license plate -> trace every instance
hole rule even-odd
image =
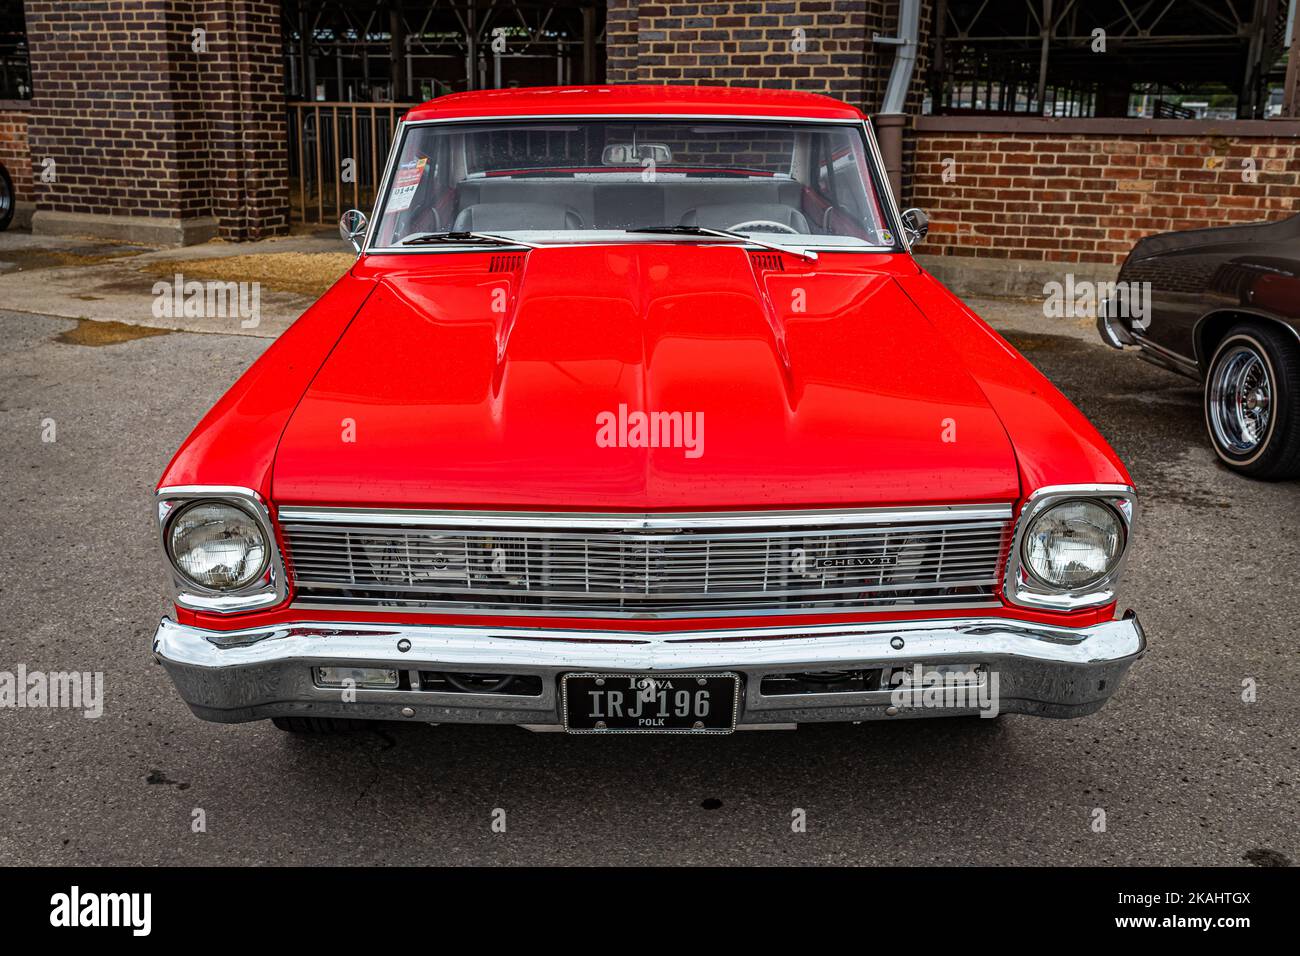
[[[571,733],[638,733],[725,734],[735,730],[740,686],[739,676],[732,673],[654,675],[640,674],[583,674],[565,674],[562,680],[562,702],[565,730]]]

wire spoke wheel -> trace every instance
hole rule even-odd
[[[1274,481],[1300,477],[1300,343],[1297,330],[1278,323],[1268,324],[1253,322],[1231,326],[1216,348],[1205,377],[1203,397],[1205,423],[1216,454],[1230,468],[1248,477]]]
[[[1211,425],[1216,440],[1224,450],[1237,455],[1246,455],[1256,450],[1266,438],[1273,405],[1273,386],[1264,359],[1248,345],[1237,345],[1225,354],[1216,365],[1210,385],[1209,408]]]

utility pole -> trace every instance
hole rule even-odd
[[[1300,21],[1300,14],[1296,9],[1296,4],[1293,0],[1289,23],[1291,35],[1284,91],[1283,116],[1293,118],[1300,117]]]

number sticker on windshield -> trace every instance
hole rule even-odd
[[[427,157],[420,157],[402,164],[396,174],[388,208],[388,212],[400,212],[409,208],[420,183],[428,162]]]

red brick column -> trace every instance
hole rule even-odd
[[[212,213],[217,217],[220,237],[232,241],[256,239],[287,232],[289,213],[287,135],[279,3],[262,0],[210,0],[206,4],[210,57],[199,57],[200,101],[209,132],[207,146]]]
[[[732,85],[791,89],[829,94],[863,108],[882,82],[891,57],[871,47],[871,33],[883,31],[884,0],[792,0],[781,2],[691,3],[609,0],[606,31],[607,75],[609,82]],[[884,75],[879,73],[878,61],[884,61]]]
[[[278,4],[272,0],[88,0],[74,4],[44,0],[27,0],[25,7],[33,80],[29,135],[37,210],[32,224],[36,232],[98,235],[167,244],[202,241],[217,234],[236,240],[286,232],[288,201]]]
[[[606,80],[610,83],[638,83],[637,66],[638,52],[637,45],[638,5],[636,0],[607,0],[605,36],[606,40]]]

